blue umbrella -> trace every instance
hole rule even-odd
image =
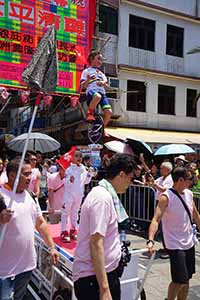
[[[181,154],[191,153],[195,153],[195,152],[190,146],[183,144],[170,144],[162,146],[159,149],[158,148],[154,154],[154,156],[163,155]]]

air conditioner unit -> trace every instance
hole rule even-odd
[[[108,77],[108,83],[110,87],[114,89],[118,89],[119,87],[119,79],[118,79],[114,77]]]
[[[121,109],[119,103],[120,100],[115,98],[109,98],[109,102],[112,108],[112,112],[113,112],[112,118],[118,118],[120,117],[122,112],[121,113]]]

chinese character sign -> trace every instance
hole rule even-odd
[[[55,91],[63,93],[76,93],[79,89],[80,74],[86,61],[86,58],[90,49],[91,39],[91,27],[94,27],[94,22],[91,26],[91,15],[95,20],[94,16],[95,12],[90,9],[89,0],[17,0],[0,0],[0,85],[5,85],[13,87],[23,87],[25,84],[22,79],[22,72],[30,61],[35,49],[43,35],[48,29],[50,25],[54,24],[57,34],[58,71],[58,85]]]

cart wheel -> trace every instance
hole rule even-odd
[[[55,300],[71,300],[72,294],[72,293],[69,289],[65,288],[66,289],[57,290],[54,294],[52,299]]]
[[[142,300],[146,300],[146,294],[144,289],[143,288],[140,295],[140,299]]]

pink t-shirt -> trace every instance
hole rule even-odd
[[[53,193],[53,198],[52,209],[55,210],[60,210],[62,207],[64,199],[64,179],[65,178],[61,179],[59,172],[55,172],[57,173],[49,174],[49,175],[47,179],[47,183],[48,189],[53,189],[51,190],[57,191]]]
[[[163,215],[162,220],[163,232],[165,244],[167,249],[178,249],[185,250],[189,249],[194,246],[193,237],[193,232],[189,217],[180,199],[170,190],[166,190],[163,194],[167,196],[168,200],[168,205]],[[185,202],[188,207],[190,211],[191,217],[193,214],[193,195],[191,191],[186,188],[181,196]]]
[[[78,235],[77,246],[75,251],[73,267],[73,276],[74,282],[80,278],[89,276],[95,274],[92,263],[91,259],[90,250],[89,244],[91,235],[98,233],[104,237],[104,250],[105,266],[106,272],[110,272],[114,270],[118,265],[120,260],[121,254],[121,249],[118,230],[118,226],[117,217],[112,198],[110,193],[103,187],[98,186],[93,188],[91,192],[88,195],[82,207],[81,214],[81,220]]]
[[[36,219],[42,215],[39,205],[34,201],[27,191],[22,192],[24,193],[17,193],[13,202],[12,209],[14,213],[11,219],[7,225],[5,234],[2,245],[0,249],[0,278],[11,277],[26,271],[33,270],[36,266],[36,254],[34,244],[34,231]],[[3,187],[1,187],[0,190],[4,197],[6,205],[9,204],[12,193]]]
[[[33,168],[32,170],[31,179],[29,185],[29,191],[34,192],[36,183],[37,181],[38,175],[40,175],[40,172],[38,168]]]

